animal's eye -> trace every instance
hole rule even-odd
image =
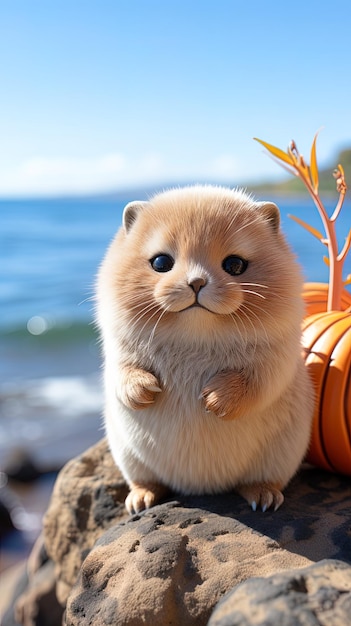
[[[159,254],[150,260],[150,263],[153,269],[157,272],[166,272],[170,271],[173,267],[174,265],[174,261],[172,257],[170,255],[166,254]]]
[[[227,273],[233,276],[238,275],[244,273],[248,266],[248,261],[238,256],[234,255],[230,255],[223,260],[222,265],[223,270]]]

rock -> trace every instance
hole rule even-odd
[[[69,463],[61,470],[55,485],[49,507],[44,519],[44,531],[45,543],[49,555],[55,564],[55,572],[57,584],[56,591],[59,602],[65,606],[68,595],[77,577],[81,564],[99,536],[119,519],[128,517],[123,503],[129,490],[114,463],[105,439],[103,440]]]
[[[227,594],[219,603],[208,622],[208,626],[274,626],[278,625],[291,626],[345,626],[351,623],[351,567],[343,562],[335,560],[324,560],[305,568],[279,573],[267,578],[251,578]]]
[[[11,495],[9,491],[7,486],[8,482],[8,478],[6,473],[0,471],[0,541],[9,532],[15,529],[11,513],[13,507],[14,499]]]
[[[281,549],[278,543],[248,528],[236,520],[198,509],[183,508],[177,503],[171,502],[153,508],[142,515],[135,516],[125,523],[119,523],[103,534],[83,563],[77,584],[69,597],[66,613],[66,625],[71,626],[101,626],[107,624],[118,626],[132,626],[143,623],[158,626],[169,624],[186,626],[206,624],[214,606],[226,591],[254,574],[266,575],[293,566],[301,567],[309,563],[308,559]]]
[[[16,626],[20,624],[23,626],[59,626],[62,621],[63,609],[59,604],[56,597],[56,582],[54,570],[54,563],[48,558],[43,541],[43,537],[41,535],[36,542],[29,558],[27,562],[25,570],[19,579],[15,589],[13,598],[8,609],[3,616],[3,626]]]
[[[15,528],[12,519],[9,505],[8,500],[4,498],[4,494],[0,492],[0,539]]]
[[[210,496],[189,496],[171,495],[169,500],[140,515],[130,518],[123,507],[128,489],[109,452],[107,442],[103,440],[69,463],[59,474],[44,522],[44,540],[47,553],[46,577],[50,582],[50,593],[55,589],[61,613],[67,607],[67,624],[156,624],[206,624],[217,601],[232,588],[253,576],[267,577],[281,570],[290,570],[323,559],[335,559],[351,562],[350,506],[351,500],[349,478],[308,467],[303,468],[285,491],[286,500],[278,511],[254,512],[235,492]],[[33,592],[31,596],[22,592],[20,619],[34,613],[36,601],[38,616],[44,605],[44,596]],[[28,583],[27,593],[38,578],[39,572]],[[35,618],[32,626],[41,626],[47,623]],[[59,620],[51,626],[62,626]]]
[[[12,450],[12,455],[8,458],[4,467],[4,471],[10,479],[23,483],[28,483],[34,481],[40,477],[42,473],[35,462],[35,461],[27,451],[20,449]]]

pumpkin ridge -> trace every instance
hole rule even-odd
[[[332,472],[332,467],[329,462],[326,452],[321,430],[322,393],[324,384],[324,380],[327,374],[329,363],[329,359],[319,348],[320,337],[316,340],[315,350],[308,351],[305,361],[306,366],[313,384],[315,398],[314,417],[312,424],[309,448],[307,454],[307,461],[311,462],[312,464],[326,468]]]
[[[351,442],[350,431],[348,427],[345,407],[346,401],[346,392],[348,384],[351,362],[351,329],[349,324],[349,320],[346,318],[339,321],[343,329],[347,324],[341,322],[348,322],[348,326],[338,340],[332,353],[322,392],[321,433],[323,442],[328,442],[328,446],[324,446],[327,450],[327,457],[331,466],[338,472],[350,473],[351,461]]]
[[[326,330],[337,324],[340,317],[340,311],[332,311],[330,312],[318,313],[306,318],[303,325],[303,346],[305,350],[310,351],[316,340],[326,332]]]

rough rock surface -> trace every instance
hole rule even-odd
[[[125,524],[120,523],[104,534],[83,563],[78,583],[69,597],[67,608],[66,622],[69,626],[113,624],[120,626],[141,623],[163,626],[169,624],[186,626],[206,623],[214,606],[226,591],[255,573],[263,575],[292,566],[302,566],[309,562],[305,558],[280,548],[278,543],[248,528],[236,520],[198,509],[179,507],[178,503],[173,502],[155,507],[141,516],[135,516]]]
[[[346,626],[351,623],[351,567],[341,561],[331,560],[324,560],[305,568],[275,574],[267,578],[251,578],[230,592],[218,604],[207,626],[274,626],[278,625],[291,626]]]
[[[15,626],[18,624],[22,624],[26,626],[56,626],[61,624],[64,608],[58,603],[55,591],[55,580],[54,565],[53,561],[48,558],[42,536],[42,534],[36,542],[22,574],[17,583],[14,593],[14,600],[11,607],[4,613],[1,623],[4,626]]]
[[[44,524],[47,578],[39,570],[29,577],[27,587],[18,597],[16,607],[18,623],[24,626],[48,625],[34,616],[42,614],[44,600],[56,596],[61,613],[66,608],[67,624],[128,624],[137,626],[141,624],[206,624],[217,601],[233,587],[253,576],[268,576],[325,559],[336,559],[351,563],[351,491],[349,478],[307,467],[302,469],[285,491],[286,501],[277,512],[252,512],[247,503],[235,493],[212,496],[187,496],[171,495],[169,500],[140,515],[130,518],[124,510],[124,501],[128,490],[109,453],[106,442],[102,440],[82,455],[68,463],[58,477]],[[61,626],[61,618],[50,622],[54,626]],[[41,580],[42,587],[34,587]]]
[[[127,518],[124,502],[128,489],[120,473],[114,464],[105,439],[103,440],[66,465],[60,473],[56,482],[49,507],[44,520],[44,533],[48,554],[54,560],[57,583],[56,591],[59,602],[64,606],[71,588],[77,577],[81,564],[99,536],[108,528],[122,518]]]

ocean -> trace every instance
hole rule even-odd
[[[29,452],[41,468],[60,466],[103,436],[102,418],[101,366],[98,339],[93,325],[94,309],[93,301],[95,276],[107,246],[120,225],[124,202],[111,198],[0,201],[0,469],[8,457],[20,450]],[[307,195],[302,199],[274,198],[281,210],[283,229],[303,268],[306,281],[328,281],[328,270],[322,259],[326,251],[323,245],[287,216],[292,213],[321,230],[322,226],[317,210]],[[338,221],[338,234],[341,247],[351,223],[351,202],[346,201]],[[345,266],[345,275],[351,272],[351,254]],[[135,199],[132,193],[126,201]],[[332,203],[326,206],[331,213]]]

